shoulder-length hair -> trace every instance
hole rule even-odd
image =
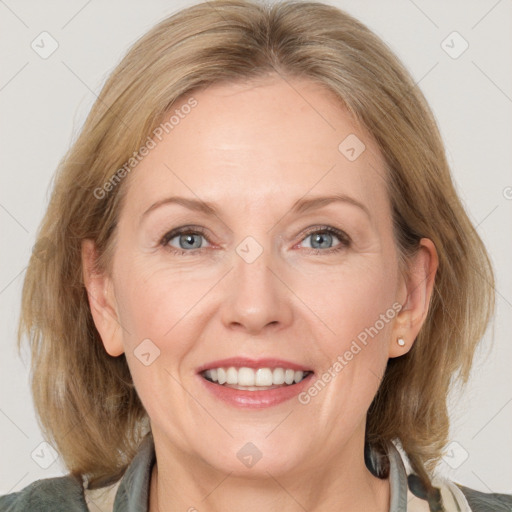
[[[32,351],[32,390],[40,424],[47,438],[55,445],[72,474],[88,478],[90,489],[118,480],[136,452],[143,432],[148,429],[147,414],[135,390],[124,354],[115,358],[107,354],[92,319],[82,275],[81,241],[93,238],[101,254],[100,265],[108,270],[115,242],[116,224],[126,184],[127,162],[148,140],[176,101],[212,83],[257,79],[276,72],[284,79],[306,78],[323,85],[340,99],[352,117],[373,136],[384,157],[397,246],[404,268],[422,236],[433,240],[438,253],[439,265],[428,316],[409,354],[389,361],[380,387],[367,415],[366,443],[378,448],[398,438],[418,474],[426,476],[439,460],[448,435],[447,394],[455,377],[467,382],[475,348],[482,337],[494,309],[493,271],[483,243],[468,218],[454,188],[439,131],[431,111],[420,89],[390,49],[362,23],[335,7],[315,2],[289,1],[266,5],[254,1],[218,0],[192,6],[166,18],[136,42],[106,82],[77,139],[59,165],[51,198],[36,243],[47,250],[33,252],[25,278],[18,344],[26,334]]]

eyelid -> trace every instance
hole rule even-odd
[[[171,230],[167,232],[161,237],[158,245],[163,247],[163,249],[171,253],[179,256],[190,255],[194,255],[198,252],[200,252],[210,247],[203,247],[187,250],[172,246],[169,243],[172,239],[183,234],[195,234],[203,236],[208,243],[211,244],[210,240],[206,234],[206,230],[200,226],[182,226]]]
[[[304,241],[309,236],[315,233],[319,233],[326,232],[335,236],[341,242],[337,246],[325,249],[303,248],[310,252],[314,252],[315,254],[322,253],[328,254],[347,247],[351,245],[352,241],[349,235],[345,232],[339,229],[329,225],[317,225],[309,228],[301,234],[301,239],[294,247]],[[208,243],[212,243],[206,234],[207,230],[200,226],[188,225],[176,228],[166,232],[160,240],[159,244],[169,251],[181,254],[193,254],[207,248],[204,247],[188,250],[177,248],[169,245],[169,241],[182,234],[197,234],[203,236]]]
[[[170,240],[181,234],[198,234],[202,235],[205,239],[209,241],[208,237],[206,235],[206,230],[200,226],[187,225],[173,229],[165,233],[161,238],[159,243],[163,245],[167,244]]]
[[[333,227],[328,225],[321,225],[319,226],[314,226],[306,231],[303,235],[302,240],[314,233],[323,232],[327,232],[334,235],[339,238],[341,242],[351,243],[352,241],[348,234],[342,230]]]

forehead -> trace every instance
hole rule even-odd
[[[384,162],[375,142],[367,132],[357,125],[334,94],[318,84],[305,80],[272,77],[263,81],[215,84],[182,98],[172,108],[164,122],[173,118],[159,138],[155,138],[156,145],[142,160],[131,174],[127,204],[139,211],[169,194],[180,194],[210,202],[244,206],[255,204],[270,206],[292,202],[310,193],[316,195],[337,192],[350,195],[374,209],[387,209]]]

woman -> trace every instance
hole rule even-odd
[[[467,379],[475,349],[492,314],[492,271],[486,251],[455,193],[438,130],[422,94],[397,59],[373,33],[341,10],[318,3],[279,3],[270,7],[247,1],[223,0],[193,6],[161,22],[135,45],[107,81],[77,140],[62,162],[39,238],[56,249],[51,259],[31,259],[24,286],[21,332],[28,334],[32,349],[34,399],[43,427],[71,471],[68,476],[35,482],[20,492],[0,498],[0,510],[228,511],[233,510],[383,511],[428,510],[510,510],[512,496],[480,493],[432,475],[448,437],[447,394],[454,375]]]

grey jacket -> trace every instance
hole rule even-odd
[[[148,512],[149,488],[152,467],[156,459],[152,435],[148,435],[142,443],[138,453],[125,472],[121,480],[109,488],[93,491],[84,491],[83,483],[70,475],[61,477],[38,480],[16,493],[0,496],[0,512],[85,512],[89,511],[132,512]],[[440,488],[444,512],[512,512],[512,495],[483,493],[446,481],[433,481],[434,485]],[[388,453],[390,464],[390,512],[425,511],[443,510],[433,505],[429,506],[416,479],[408,477],[401,455],[393,446]]]

